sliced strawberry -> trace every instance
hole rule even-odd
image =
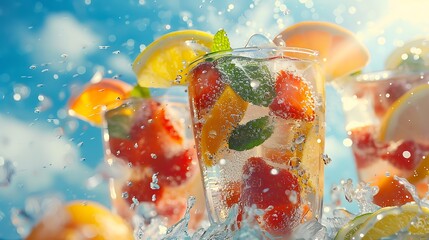
[[[150,176],[144,176],[142,179],[130,181],[130,184],[125,184],[122,190],[122,191],[128,195],[125,199],[130,205],[134,203],[133,198],[135,198],[140,202],[152,202],[152,201],[156,203],[161,199],[164,191],[164,188],[154,189],[151,188],[152,177]]]
[[[425,155],[424,151],[419,144],[412,140],[407,140],[402,142],[396,147],[397,143],[393,143],[389,150],[382,155],[382,159],[386,160],[394,166],[399,169],[406,170],[414,170],[417,165],[418,165]]]
[[[290,233],[293,228],[298,225],[301,218],[301,214],[299,210],[300,202],[300,188],[297,177],[287,170],[275,168],[267,164],[262,158],[257,157],[253,157],[248,160],[243,168],[243,176],[242,191],[240,200],[241,208],[246,206],[249,207],[255,204],[259,209],[270,209],[263,215],[262,219],[258,219],[264,229],[272,234],[281,235]],[[238,219],[242,217],[240,215]]]
[[[144,149],[143,144],[138,141],[133,140],[129,139],[117,138],[111,137],[109,140],[109,144],[111,153],[117,157],[125,161],[125,162],[129,162],[133,164],[134,165],[144,165],[147,157],[147,154],[145,148]]]
[[[272,112],[276,115],[286,119],[292,118],[306,121],[310,121],[314,120],[315,116],[315,103],[314,98],[307,83],[303,81],[302,77],[297,76],[290,72],[285,71],[281,70],[278,74],[275,85],[275,90],[277,95],[272,102],[269,107]]]
[[[178,131],[176,127],[173,123],[169,116],[166,115],[166,109],[164,108],[158,110],[154,119],[159,123],[170,138],[180,144],[183,143],[183,137]]]
[[[375,126],[362,126],[364,127],[359,127],[351,130],[350,137],[353,143],[352,148],[355,159],[356,165],[358,169],[367,167],[378,158],[379,158],[382,153],[386,151],[388,145],[377,142],[374,138],[375,130]]]
[[[223,199],[225,200],[225,203],[229,209],[231,207],[235,204],[238,204],[240,199],[241,191],[241,183],[239,182],[228,182],[225,186],[221,194],[223,195]]]
[[[190,72],[189,93],[193,98],[192,100],[192,104],[195,108],[195,111],[199,114],[204,111],[210,109],[217,99],[225,86],[221,78],[221,74],[212,62],[204,62],[200,64]]]
[[[187,149],[169,158],[164,155],[160,155],[153,159],[151,163],[154,172],[157,172],[160,185],[163,186],[165,185],[170,186],[177,186],[182,184],[188,180],[192,175],[194,170],[194,166],[192,162],[196,157],[193,149]]]

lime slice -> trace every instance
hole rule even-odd
[[[169,87],[173,85],[186,85],[187,65],[209,51],[213,41],[213,35],[202,31],[194,30],[183,30],[169,33],[156,40],[144,49],[135,59],[132,67],[137,77],[139,85],[144,87],[163,88]]]
[[[318,51],[320,59],[324,62],[323,66],[326,74],[326,80],[330,81],[336,78],[342,77],[359,71],[366,66],[369,60],[369,53],[367,49],[357,38],[352,32],[338,25],[327,22],[310,21],[306,22],[301,22],[287,28],[277,35],[273,41],[278,45],[285,45],[288,47],[297,47],[310,49]]]
[[[413,140],[422,143],[428,142],[429,129],[429,125],[427,122],[429,118],[429,112],[427,109],[427,105],[429,102],[429,84],[424,84],[411,89],[393,103],[383,118],[380,126],[379,139],[383,141]]]
[[[423,70],[428,68],[429,60],[429,38],[420,38],[407,42],[401,47],[394,50],[388,57],[385,64],[385,68],[391,70],[397,69],[412,70]]]
[[[352,239],[353,236],[360,227],[371,215],[371,213],[367,213],[355,217],[355,218],[350,221],[344,226],[339,230],[335,237],[335,240],[347,240]]]

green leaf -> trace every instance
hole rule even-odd
[[[131,127],[131,120],[129,116],[127,115],[117,114],[110,116],[106,116],[107,122],[107,126],[108,132],[110,137],[126,139],[129,139],[129,134]]]
[[[150,98],[150,92],[149,88],[143,87],[138,84],[136,84],[131,91],[130,94],[131,97],[140,98]]]
[[[230,42],[225,31],[226,30],[220,29],[214,36],[214,38],[212,46],[211,51],[214,52],[225,50],[229,50],[231,49],[230,44]]]
[[[240,125],[235,129],[233,131],[228,141],[229,148],[234,150],[241,151],[252,149],[252,148],[261,144],[271,136],[274,130],[274,126],[272,125],[270,120],[268,116],[266,116],[261,118],[255,119],[248,122],[244,125]]]
[[[234,91],[242,97],[246,101],[258,106],[263,106],[267,107],[273,100],[275,96],[274,82],[274,78],[271,74],[268,66],[264,64],[264,60],[261,60],[244,57],[225,56],[217,60],[217,66],[226,78],[226,82],[232,87]]]

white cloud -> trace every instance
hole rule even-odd
[[[28,47],[22,47],[32,53],[32,57],[35,64],[51,63],[51,68],[57,67],[59,62],[66,60],[76,66],[81,64],[87,54],[91,53],[97,50],[100,43],[100,37],[95,34],[88,26],[80,22],[73,16],[66,13],[56,14],[48,15],[42,29],[36,34],[31,34],[26,33],[21,37],[23,45]]]
[[[52,129],[34,126],[29,125],[16,119],[0,115],[0,155],[3,159],[12,161],[15,166],[15,173],[12,177],[11,183],[7,186],[0,187],[0,198],[3,200],[13,200],[24,199],[33,193],[43,193],[47,191],[65,192],[64,185],[60,186],[56,183],[59,179],[66,184],[67,188],[71,186],[82,188],[85,184],[86,179],[93,174],[90,168],[79,161],[79,153],[73,143],[58,137]]]
[[[131,61],[127,56],[119,54],[108,58],[108,65],[111,70],[114,70],[112,71],[121,75],[132,76],[134,76],[134,73],[133,73],[131,64],[133,63]]]

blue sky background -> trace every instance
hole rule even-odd
[[[429,20],[427,16],[428,0],[350,0],[346,1],[330,0],[237,0],[233,1],[219,0],[180,1],[176,0],[113,0],[109,1],[91,0],[52,0],[48,1],[16,0],[0,2],[0,239],[16,239],[20,237],[11,223],[11,209],[24,207],[25,200],[32,196],[42,197],[54,193],[60,194],[65,200],[80,199],[94,200],[109,205],[106,185],[102,184],[94,188],[87,188],[87,179],[94,175],[96,168],[103,160],[101,130],[77,119],[67,116],[66,103],[71,94],[88,81],[96,71],[103,71],[106,77],[117,77],[134,85],[136,81],[131,69],[131,62],[142,49],[158,37],[170,31],[193,28],[215,33],[221,27],[228,32],[233,47],[242,47],[253,33],[261,33],[272,38],[284,28],[296,22],[307,20],[317,20],[337,23],[355,32],[369,49],[372,57],[365,71],[383,70],[384,60],[393,49],[406,41],[429,34]],[[333,160],[326,168],[325,190],[347,178],[357,179],[350,150],[342,144],[345,137],[343,117],[339,97],[331,87],[327,85],[327,128],[326,151]],[[10,184],[4,184],[5,161],[13,164],[15,171]],[[325,194],[325,201],[329,203],[329,194]]]

